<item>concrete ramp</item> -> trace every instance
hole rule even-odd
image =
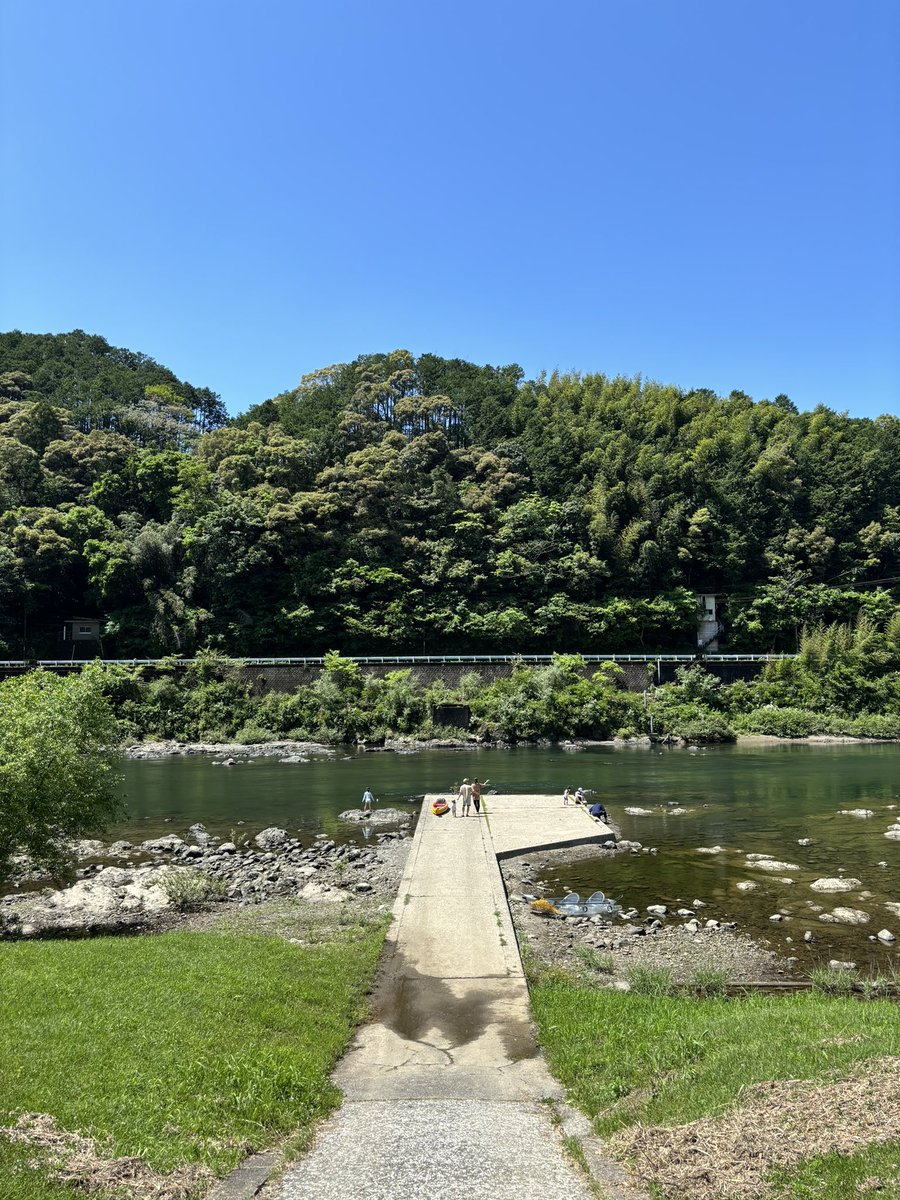
[[[564,808],[559,797],[491,795],[482,804],[482,816],[434,817],[427,795],[395,905],[373,1004],[373,1020],[362,1028],[332,1078],[344,1092],[343,1108],[324,1126],[311,1153],[276,1185],[272,1194],[280,1200],[321,1200],[322,1196],[392,1200],[410,1197],[450,1200],[502,1200],[536,1194],[544,1200],[589,1200],[585,1180],[566,1157],[544,1101],[563,1096],[539,1052],[531,1019],[527,988],[496,855],[594,841],[613,835],[579,807]]]
[[[491,841],[495,855],[500,859],[524,853],[601,843],[615,836],[609,826],[591,817],[586,808],[575,803],[563,807],[561,797],[542,794],[502,794],[483,797],[482,808],[486,813]]]

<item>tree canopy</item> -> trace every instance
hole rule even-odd
[[[397,350],[323,368],[229,422],[215,393],[184,383],[152,360],[78,331],[61,335],[0,335],[0,638],[9,653],[54,654],[63,620],[91,612],[103,617],[106,656],[190,653],[202,645],[232,655],[318,653],[337,646],[346,653],[692,649],[697,592],[725,598],[726,648],[795,649],[803,627],[864,617],[883,625],[895,610],[900,559],[900,419],[855,419],[822,407],[800,414],[786,396],[755,402],[738,390],[725,397],[634,378],[572,373],[525,379],[518,365],[492,366]]]

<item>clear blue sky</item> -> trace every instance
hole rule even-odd
[[[79,327],[157,359],[191,382],[219,390],[232,413],[289,387],[307,370],[396,346],[491,363],[519,362],[530,376],[545,368],[635,374],[687,387],[739,388],[760,399],[785,392],[803,409],[820,402],[861,416],[900,411],[900,8],[896,0],[573,0],[436,0],[259,0],[254,4],[212,0],[1,0],[3,50],[0,328],[58,332]]]

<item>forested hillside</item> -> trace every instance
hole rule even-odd
[[[695,592],[725,596],[723,649],[794,649],[801,627],[868,614],[879,625],[895,610],[900,549],[900,419],[852,419],[822,407],[800,414],[785,396],[757,403],[738,391],[726,397],[628,378],[568,374],[524,380],[518,366],[494,367],[396,351],[326,368],[229,423],[217,395],[179,380],[152,360],[78,331],[60,336],[13,333],[0,336],[0,651],[12,656],[58,654],[61,623],[72,616],[102,615],[106,656],[188,653],[203,645],[228,653],[411,652],[690,649],[695,645]]]

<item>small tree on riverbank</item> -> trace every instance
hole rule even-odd
[[[31,868],[61,877],[71,868],[70,840],[101,831],[105,822],[114,816],[121,805],[114,792],[113,749],[118,739],[115,718],[103,694],[100,668],[90,667],[64,678],[40,670],[0,682],[0,884],[12,875],[14,855],[27,854]]]

